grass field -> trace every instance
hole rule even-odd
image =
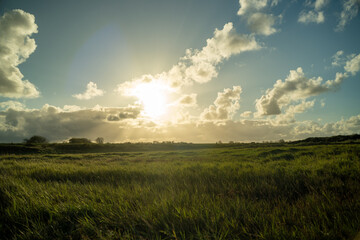
[[[335,239],[353,239],[360,229],[360,144],[334,144],[313,146],[268,146],[253,148],[234,146],[166,151],[123,152],[115,153],[4,155],[0,156],[0,239]]]

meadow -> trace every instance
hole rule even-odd
[[[301,146],[285,144],[281,145],[260,145],[254,148],[250,145],[210,145],[185,147],[175,150],[155,150],[119,152],[67,153],[54,153],[48,152],[32,154],[5,154],[0,156],[0,239],[335,239],[353,239],[360,230],[360,144],[338,143],[338,144]]]

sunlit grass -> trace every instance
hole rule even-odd
[[[360,147],[356,145],[335,145],[331,146],[285,147],[271,147],[251,149],[235,147],[212,149],[150,152],[75,154],[11,155],[1,157],[0,166],[0,198],[1,206],[0,234],[5,239],[193,239],[351,239],[360,228]]]

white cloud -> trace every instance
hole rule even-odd
[[[324,91],[335,90],[337,90],[342,82],[348,77],[348,74],[346,73],[341,73],[337,72],[334,80],[330,80],[326,81],[325,86],[323,87],[325,87]]]
[[[184,95],[179,98],[176,102],[176,105],[180,106],[189,107],[193,107],[197,105],[197,94],[191,94],[187,95]]]
[[[265,35],[267,36],[277,32],[277,31],[273,26],[275,23],[275,19],[276,19],[273,15],[269,14],[259,13],[253,13],[248,19],[248,25],[252,32],[259,34]]]
[[[73,97],[74,97],[80,100],[88,100],[93,98],[97,96],[102,96],[104,94],[104,90],[99,89],[97,88],[97,84],[90,81],[87,85],[86,91],[83,93],[73,95]]]
[[[118,89],[122,90],[119,92],[126,92],[126,88],[130,89],[139,83],[155,81],[160,82],[170,88],[176,89],[185,85],[189,85],[194,82],[201,83],[206,83],[218,75],[217,65],[219,64],[224,60],[229,58],[233,55],[239,54],[246,51],[251,51],[260,49],[260,47],[253,36],[238,34],[230,21],[221,30],[215,29],[213,37],[206,40],[207,45],[200,50],[194,50],[190,49],[186,50],[186,55],[180,59],[178,63],[172,67],[169,71],[154,75],[144,75],[139,78],[134,79],[118,85]]]
[[[331,123],[326,123],[322,125],[317,123],[311,122],[305,122],[294,127],[293,134],[295,134],[302,138],[310,136],[325,136],[342,135],[346,135],[350,134],[359,133],[360,129],[360,115],[350,117],[349,119],[343,119],[339,121]]]
[[[284,113],[276,116],[275,121],[272,121],[274,125],[283,124],[295,123],[295,114],[302,113],[314,107],[315,101],[316,100],[308,101],[303,100],[298,104],[291,105],[287,107],[284,111]]]
[[[249,12],[257,11],[261,10],[267,6],[267,0],[239,0],[240,8],[237,14],[239,15],[243,15]]]
[[[316,0],[314,4],[314,9],[317,11],[322,10],[320,9],[324,8],[327,4],[328,6],[329,0]]]
[[[262,0],[239,0],[240,8],[238,14],[247,20],[247,24],[250,29],[253,33],[259,34],[267,36],[276,33],[278,30],[273,27],[277,18],[271,14],[260,12],[267,7],[269,2],[270,7],[276,6],[279,2],[277,0],[272,1]]]
[[[333,61],[332,62],[332,66],[338,66],[343,65],[345,60],[344,59],[343,54],[344,56],[344,51],[340,50],[336,52],[332,57]]]
[[[344,70],[346,71],[345,75],[346,73],[350,73],[353,75],[360,71],[360,54],[357,55],[355,54],[344,55],[344,51],[340,50],[341,51],[337,51],[332,57],[332,66],[344,66]]]
[[[260,47],[253,35],[242,35],[237,33],[231,22],[224,25],[223,29],[215,29],[214,34],[212,38],[207,39],[206,44],[201,50],[186,50],[186,55],[180,59],[178,63],[172,67],[169,71],[154,75],[148,74],[123,83],[118,85],[116,91],[127,96],[140,97],[134,91],[141,85],[151,84],[156,85],[158,89],[162,91],[162,94],[179,93],[181,88],[194,83],[205,83],[217,76],[218,72],[217,66],[223,61],[229,58],[233,55],[242,53],[242,52],[260,49]],[[148,97],[156,96],[157,91],[146,93]],[[168,107],[175,106],[174,104]]]
[[[240,116],[244,118],[249,118],[254,114],[250,111],[246,111],[240,114]]]
[[[329,2],[329,0],[317,0],[313,3],[307,2],[305,4],[306,6],[312,8],[309,10],[305,10],[301,11],[299,15],[298,22],[306,24],[312,23],[316,23],[319,24],[325,22],[325,18],[324,13],[325,12],[321,11]]]
[[[239,101],[242,90],[240,86],[233,86],[233,89],[228,88],[223,91],[224,92],[219,92],[217,97],[213,105],[211,105],[202,112],[200,116],[200,119],[206,121],[221,121],[228,120],[232,119],[232,118],[236,112],[240,107]]]
[[[227,59],[233,55],[238,54],[242,52],[256,50],[260,48],[260,47],[253,36],[237,34],[233,26],[233,23],[229,22],[221,30],[215,29],[213,38],[207,39],[207,45],[200,50],[187,50],[187,53],[183,60],[190,61],[183,74],[185,79],[190,79],[196,82],[202,83],[210,81],[212,78],[217,76],[217,71],[215,67],[225,59]]]
[[[332,123],[321,124],[309,121],[279,124],[267,119],[263,120],[243,120],[239,121],[225,120],[222,125],[214,121],[205,121],[201,122],[188,120],[183,124],[173,123],[162,126],[141,119],[139,114],[140,110],[135,106],[123,108],[106,108],[98,107],[73,111],[69,111],[46,104],[42,109],[22,110],[9,109],[5,111],[0,111],[0,142],[18,142],[33,135],[41,135],[52,141],[61,141],[73,137],[85,137],[93,140],[99,136],[110,142],[141,141],[153,142],[153,140],[166,141],[172,140],[177,141],[197,142],[234,141],[256,141],[284,139],[289,140],[301,139],[312,136],[326,136],[342,134],[360,133],[360,115],[355,116]],[[303,111],[310,103],[304,103],[305,106],[294,106],[293,112]]]
[[[326,104],[325,99],[321,99],[320,103],[321,105],[321,107],[325,107]]]
[[[35,17],[31,14],[27,13],[20,9],[16,9],[6,13],[0,18],[0,96],[12,98],[34,98],[39,96],[39,93],[35,86],[27,80],[23,80],[23,76],[18,67],[18,65],[22,63],[33,53],[36,48],[35,40],[29,37],[34,33],[37,33],[37,26],[35,23]]]
[[[139,116],[140,110],[137,106],[131,106],[120,108],[110,108],[96,107],[88,109],[81,109],[74,107],[61,109],[57,107],[46,104],[40,109],[15,109],[11,108],[0,112],[0,140],[7,140],[15,138],[21,139],[33,135],[41,135],[46,137],[51,140],[62,140],[71,137],[89,137],[93,138],[104,135],[111,135],[111,131],[116,131],[116,126],[113,125],[114,120],[117,123],[118,127],[122,124],[127,124],[126,121],[130,121],[135,119]]]
[[[322,23],[326,20],[325,19],[324,15],[322,11],[318,12],[310,10],[310,11],[307,12],[305,11],[300,12],[298,20],[298,22],[305,23],[305,24],[312,23],[318,23],[316,24]]]
[[[82,108],[73,105],[60,108],[46,104],[40,109],[27,109],[21,103],[9,101],[0,104],[5,110],[0,110],[0,142],[19,141],[33,135],[39,135],[47,137],[50,141],[61,141],[73,137],[84,137],[92,139],[100,136],[111,142],[167,140],[195,142],[236,141],[256,141],[284,139],[290,140],[303,138],[311,136],[325,136],[341,134],[351,134],[360,132],[360,115],[355,116],[332,123],[321,124],[309,121],[301,122],[295,122],[294,115],[305,111],[313,107],[315,101],[302,101],[298,104],[288,106],[285,110],[285,114],[274,119],[232,121],[232,117],[239,108],[238,102],[240,98],[241,90],[240,86],[235,86],[231,89],[227,89],[219,93],[213,105],[204,110],[202,117],[209,113],[205,121],[199,121],[188,114],[182,114],[183,121],[169,122],[163,125],[158,125],[141,117],[141,106],[131,106],[119,108],[105,108],[98,105],[92,108]],[[251,112],[247,111],[241,115],[245,116],[251,116]],[[183,100],[187,103],[192,101]]]
[[[72,112],[75,111],[84,110],[85,108],[75,105],[64,105],[63,110],[66,111]]]
[[[360,54],[357,54],[359,55],[355,56],[351,59],[346,62],[344,69],[348,72],[349,72],[353,75],[355,75],[360,69]]]
[[[11,109],[17,110],[21,110],[25,109],[25,105],[19,102],[15,101],[6,101],[4,102],[0,102],[0,108],[4,110]]]
[[[265,94],[260,98],[256,100],[257,116],[268,115],[276,115],[280,114],[282,108],[289,105],[293,102],[305,99],[309,97],[318,95],[321,93],[337,89],[346,77],[348,77],[346,73],[337,73],[334,80],[329,80],[324,83],[321,77],[313,78],[306,78],[301,67],[300,67],[295,70],[291,70],[288,76],[285,81],[277,80],[272,89],[268,89]]]
[[[339,22],[335,30],[338,31],[343,31],[345,27],[348,23],[350,21],[358,14],[358,12],[360,4],[360,0],[345,0],[343,3],[343,9],[340,15]]]

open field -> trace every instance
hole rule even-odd
[[[360,228],[360,144],[338,144],[309,146],[271,145],[252,147],[239,145],[191,147],[162,151],[141,151],[93,153],[61,154],[46,153],[10,155],[0,155],[0,236],[4,239],[272,239],[353,239]]]

